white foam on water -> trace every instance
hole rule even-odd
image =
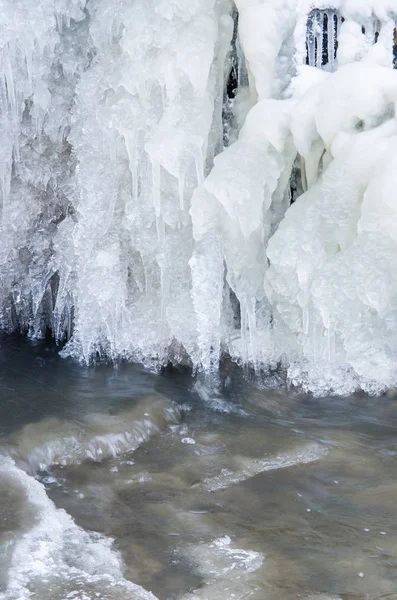
[[[261,473],[274,470],[287,468],[302,464],[307,464],[319,460],[328,454],[328,448],[314,443],[296,450],[288,452],[262,459],[252,459],[244,457],[240,457],[241,468],[233,471],[224,468],[219,475],[205,479],[200,485],[205,489],[211,492],[227,488],[231,485],[242,482]]]
[[[112,546],[112,540],[95,533],[89,533],[78,527],[70,516],[62,509],[57,509],[53,503],[47,496],[43,485],[17,467],[10,457],[0,457],[0,474],[2,478],[22,488],[26,496],[26,508],[35,513],[28,529],[20,532],[15,532],[8,572],[8,582],[6,588],[0,595],[0,600],[27,600],[34,597],[43,600],[95,600],[156,600],[154,595],[124,578],[121,558]]]

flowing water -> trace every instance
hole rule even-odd
[[[353,600],[397,597],[397,529],[395,501],[397,490],[397,400],[391,397],[372,399],[362,396],[316,399],[267,385],[257,388],[235,371],[223,374],[223,393],[212,394],[183,373],[150,374],[133,365],[83,367],[59,358],[55,350],[13,338],[2,340],[0,363],[0,599],[75,600],[113,599],[174,600],[285,600],[296,598]]]

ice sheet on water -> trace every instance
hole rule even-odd
[[[39,470],[47,470],[53,465],[69,465],[78,464],[84,461],[99,461],[135,451],[138,447],[163,430],[167,425],[179,423],[180,415],[178,408],[166,398],[158,395],[149,397],[130,409],[121,411],[115,415],[90,414],[83,418],[72,422],[56,418],[46,419],[27,425],[20,431],[2,440],[0,450],[13,458],[18,466],[30,474],[36,475]]]
[[[259,588],[252,579],[252,575],[262,567],[265,559],[264,554],[252,550],[238,549],[234,548],[230,537],[226,535],[209,542],[181,549],[178,553],[179,557],[189,561],[193,567],[204,579],[204,585],[191,593],[185,594],[181,600],[220,600],[226,597],[237,600],[252,596]]]
[[[268,457],[261,459],[251,459],[247,457],[241,457],[235,461],[239,466],[233,471],[227,469],[223,469],[220,474],[203,481],[201,485],[207,490],[212,492],[224,489],[234,484],[242,482],[261,473],[269,471],[292,467],[301,464],[307,464],[319,460],[327,455],[328,449],[318,444],[310,444],[305,447],[278,455]]]
[[[72,518],[63,509],[57,509],[48,497],[42,484],[19,469],[11,459],[0,456],[0,470],[2,481],[7,481],[11,487],[17,486],[25,496],[26,510],[35,512],[35,518],[29,521],[29,529],[15,532],[7,548],[10,558],[8,568],[8,580],[5,591],[0,593],[1,600],[24,600],[35,596],[43,600],[64,600],[69,597],[78,600],[93,600],[97,598],[104,600],[156,600],[154,595],[124,578],[121,559],[112,546],[112,540],[94,533],[87,533],[75,524]]]

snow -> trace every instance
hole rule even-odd
[[[393,31],[397,18],[394,0],[339,0],[335,2],[300,0],[213,0],[137,0],[132,4],[116,0],[24,0],[18,3],[4,0],[0,20],[0,130],[3,138],[0,153],[0,327],[4,330],[24,330],[35,339],[51,328],[57,341],[68,340],[62,354],[86,363],[99,358],[138,360],[153,368],[171,361],[192,363],[194,370],[216,371],[223,353],[258,370],[281,363],[287,368],[290,381],[316,393],[349,393],[360,387],[374,394],[396,385],[396,278],[394,273],[397,233],[395,224],[397,72],[392,69]],[[232,63],[238,68],[236,95],[226,98],[227,81]],[[290,173],[296,189],[304,191],[291,206]],[[309,21],[308,61],[306,65],[306,35]],[[327,22],[327,38],[321,34]]]

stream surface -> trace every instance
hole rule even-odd
[[[83,367],[58,357],[55,349],[14,338],[4,338],[0,345],[0,600],[287,600],[291,599],[330,600],[397,599],[397,399],[386,397],[313,398],[292,393],[270,381],[258,389],[234,370],[223,374],[223,393],[212,393],[183,373],[150,374],[134,365]]]

